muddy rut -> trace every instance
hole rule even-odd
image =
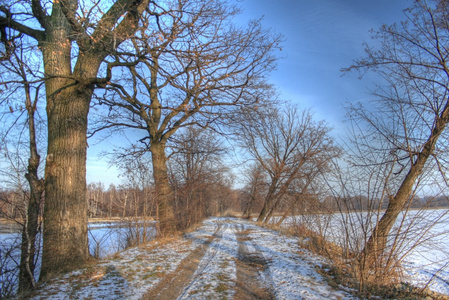
[[[251,240],[248,236],[249,230],[240,230],[237,234],[239,246],[239,251],[238,260],[236,261],[237,271],[237,280],[235,297],[234,299],[244,300],[248,299],[265,299],[269,300],[275,298],[271,290],[266,283],[262,276],[268,264],[262,254],[257,252],[251,243]]]

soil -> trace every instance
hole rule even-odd
[[[267,263],[261,254],[249,251],[247,245],[252,242],[248,235],[248,231],[236,229],[239,246],[239,253],[236,261],[237,275],[236,289],[234,299],[237,300],[263,299],[269,300],[276,299],[267,283],[263,280],[262,275],[267,266]],[[214,239],[219,239],[223,238],[221,234],[221,226],[218,226],[215,232],[212,236],[204,236],[198,247],[181,262],[175,272],[167,275],[151,290],[146,293],[141,299],[157,299],[161,300],[176,299],[183,295],[184,291],[187,289],[193,278],[200,262],[204,256],[208,248]]]
[[[237,271],[237,276],[236,293],[234,299],[244,300],[255,299],[268,299],[266,300],[276,299],[271,290],[264,281],[262,277],[263,272],[267,267],[267,263],[264,257],[260,254],[256,252],[250,252],[245,243],[252,243],[247,231],[238,231],[237,235],[239,244],[239,251],[238,260],[236,261]]]

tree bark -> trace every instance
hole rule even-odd
[[[51,97],[52,101],[48,105],[48,148],[45,175],[45,187],[46,197],[44,213],[44,227],[43,234],[44,240],[41,276],[42,280],[52,276],[54,272],[65,272],[80,266],[88,260],[89,256],[88,247],[87,224],[86,177],[87,116],[89,109],[89,103],[93,88],[85,88],[82,92],[75,87],[66,89],[57,95]]]
[[[140,17],[148,6],[149,0],[128,1],[124,0],[112,1],[110,8],[93,27],[83,25],[78,13],[80,1],[61,1],[43,7],[39,1],[29,1],[11,4],[12,13],[5,7],[1,7],[6,16],[0,16],[0,22],[3,26],[18,31],[35,39],[42,52],[44,66],[48,125],[48,143],[45,174],[44,238],[41,273],[40,279],[44,281],[56,274],[81,266],[89,257],[87,239],[87,203],[85,198],[86,188],[86,177],[87,117],[94,84],[107,82],[109,78],[102,80],[96,78],[99,67],[106,56],[112,53],[124,41],[132,37],[138,29]],[[24,13],[29,16],[31,12],[35,18],[31,23],[24,19],[24,25],[10,17]],[[29,28],[39,22],[39,29]],[[77,50],[72,52],[73,43],[76,42]],[[87,10],[80,15],[89,14]]]
[[[384,214],[373,230],[370,237],[361,253],[364,257],[364,261],[369,265],[375,264],[382,255],[386,249],[388,240],[388,236],[399,214],[409,200],[414,185],[417,179],[422,173],[424,167],[428,159],[433,153],[439,137],[444,130],[449,120],[449,102],[446,102],[444,109],[440,115],[436,117],[435,124],[429,137],[421,150],[417,155],[416,161],[412,165],[408,173],[396,193],[394,197],[392,197]]]
[[[102,58],[101,52],[95,57],[86,54],[80,55],[72,74],[71,59],[71,44],[68,37],[70,30],[68,23],[61,10],[55,7],[52,16],[52,22],[47,29],[47,36],[46,41],[41,43],[44,61],[44,67],[47,77],[46,86],[48,133],[48,142],[45,175],[45,196],[42,265],[40,279],[45,280],[61,272],[66,272],[83,264],[89,259],[87,228],[86,175],[87,119],[89,105],[93,91],[93,86],[80,81],[84,78],[95,78]]]
[[[152,153],[153,173],[155,183],[156,199],[157,199],[158,223],[159,235],[165,236],[176,231],[176,224],[174,212],[172,204],[172,192],[168,178],[168,171],[166,163],[165,145],[156,140],[152,140],[150,148],[150,152]]]

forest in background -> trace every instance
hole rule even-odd
[[[116,186],[112,184],[106,189],[102,183],[92,183],[87,185],[88,218],[100,218],[104,219],[113,218],[147,217],[156,218],[156,202],[153,189],[149,187],[142,188],[138,187]],[[183,213],[187,227],[196,224],[206,216],[224,215],[228,212],[236,215],[243,214],[250,201],[250,194],[248,190],[242,189],[234,189],[225,185],[211,185],[206,182],[202,185],[198,185],[199,190],[193,194],[187,187],[176,188],[177,194],[174,201]],[[22,191],[1,190],[0,195],[0,202],[1,218],[22,222],[25,214],[28,195]],[[301,196],[305,198],[292,214],[309,214],[338,213],[337,200],[331,197],[327,197],[321,200],[310,195],[306,196]],[[441,196],[435,197],[428,196],[420,198],[415,196],[410,206],[411,209],[426,209],[445,208],[449,207],[448,196]],[[370,206],[368,197],[360,196],[348,199],[352,211],[364,212],[368,210]],[[263,198],[259,197],[252,206],[250,214],[256,216],[263,206]],[[283,204],[275,214],[282,214],[287,204]],[[187,205],[186,197],[188,193],[193,196],[192,201]],[[388,202],[380,206],[386,210]],[[178,218],[183,219],[180,215]]]

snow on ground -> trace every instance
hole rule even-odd
[[[299,247],[298,239],[284,236],[274,231],[262,228],[250,222],[237,219],[223,218],[213,218],[205,221],[200,228],[180,239],[160,244],[153,242],[145,246],[129,249],[108,260],[102,260],[98,264],[67,274],[48,283],[41,288],[32,299],[140,299],[149,289],[154,288],[164,275],[175,271],[177,266],[197,247],[204,242],[204,237],[213,237],[193,276],[178,299],[232,299],[235,293],[237,277],[236,262],[239,258],[239,242],[236,234],[245,234],[244,244],[249,252],[254,252],[263,257],[266,263],[266,269],[258,271],[262,281],[272,292],[277,299],[356,299],[347,293],[330,287],[317,270],[324,263],[323,259]]]
[[[234,295],[236,276],[236,266],[235,261],[238,254],[238,245],[234,227],[233,229],[230,222],[222,222],[218,220],[213,221],[212,220],[204,222],[204,226],[211,235],[219,225],[218,233],[216,232],[217,238],[212,242],[203,258],[200,262],[191,282],[178,299],[217,299],[217,294],[226,299],[232,299]],[[195,238],[196,234],[194,232],[191,237]]]
[[[39,295],[32,297],[33,300],[44,299],[56,299],[60,300],[69,299],[106,299],[110,300],[117,299],[140,299],[145,292],[159,282],[162,277],[167,273],[173,272],[181,261],[197,246],[189,240],[183,239],[177,241],[173,241],[159,246],[157,243],[152,243],[146,246],[129,249],[116,255],[111,260],[103,260],[99,264],[76,271],[56,279],[43,286],[39,291]]]
[[[338,291],[329,286],[321,275],[317,273],[317,268],[321,267],[324,263],[324,259],[317,256],[308,251],[301,248],[298,243],[298,239],[281,235],[275,231],[269,230],[247,223],[244,228],[251,231],[249,235],[256,250],[262,253],[268,264],[267,276],[270,280],[277,299],[356,299],[347,293],[342,291]]]
[[[435,243],[435,241],[427,245],[427,244],[418,245],[409,255],[407,255],[402,263],[405,273],[405,280],[411,284],[418,287],[423,287],[427,286],[430,290],[444,294],[449,295],[449,264],[447,251],[448,241],[446,237],[441,243]]]

